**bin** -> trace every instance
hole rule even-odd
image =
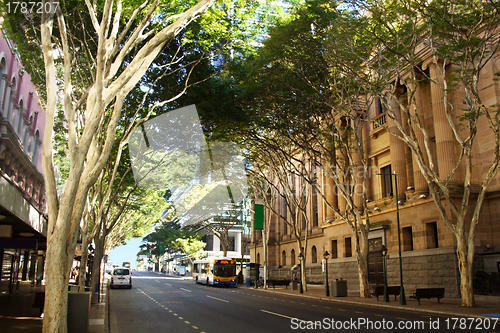
[[[292,283],[292,290],[298,290],[298,282],[297,280],[293,280]]]
[[[331,292],[332,296],[339,297],[346,297],[347,295],[347,281],[345,280],[340,280],[331,281]]]
[[[68,331],[70,333],[87,333],[89,330],[89,318],[91,298],[91,294],[88,292],[83,293],[73,292],[68,292],[68,311],[67,315]]]

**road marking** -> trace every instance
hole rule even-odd
[[[376,316],[383,317],[383,315],[377,314],[374,315]]]
[[[362,312],[357,311],[354,313],[363,314],[363,312]]]
[[[188,292],[192,292],[193,291],[182,288],[178,288],[180,289]]]
[[[330,309],[331,309],[331,307],[325,307],[323,308]]]
[[[396,319],[403,320],[408,320],[406,318],[402,318],[396,317]]]
[[[189,321],[185,321],[186,324],[190,324],[190,322]]]
[[[169,286],[173,286],[171,284],[165,283],[165,285]]]
[[[228,303],[229,301],[221,299],[207,295],[205,295],[209,298],[210,298],[221,301]]]
[[[288,316],[281,314],[269,311],[261,309],[261,312],[263,312],[277,316],[278,316],[289,319],[295,319],[302,322],[308,322],[304,320],[303,320],[293,317]]]
[[[196,326],[191,326],[195,329],[198,329],[198,327]]]
[[[181,317],[177,317],[182,320],[184,318]]]
[[[337,309],[340,311],[347,311],[344,309]]]

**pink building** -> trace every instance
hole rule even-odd
[[[0,41],[0,271],[0,292],[10,292],[19,279],[39,282],[43,277],[44,256],[46,245],[47,225],[44,182],[42,166],[42,143],[46,119],[30,76],[24,69],[20,58],[11,41],[7,39],[2,30]]]

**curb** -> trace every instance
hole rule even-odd
[[[109,318],[109,290],[107,280],[106,282],[105,288],[106,292],[105,303],[104,322],[104,333],[110,333]]]
[[[337,299],[322,297],[307,295],[303,295],[292,293],[288,293],[266,289],[256,288],[245,288],[248,289],[255,290],[263,292],[275,293],[277,294],[289,296],[306,298],[319,300],[331,302],[336,303],[340,303],[359,306],[363,306],[375,308],[396,309],[404,311],[411,312],[430,314],[434,314],[452,317],[458,317],[491,318],[490,316],[479,315],[473,314],[469,314],[450,312],[427,309],[408,308],[403,306],[398,306],[382,304],[377,304],[367,303],[352,301]]]

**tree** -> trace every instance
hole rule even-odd
[[[500,5],[495,2],[469,1],[434,1],[427,3],[406,1],[356,1],[353,6],[368,14],[356,18],[357,23],[349,26],[343,25],[342,30],[351,32],[340,39],[335,29],[331,30],[328,59],[331,67],[338,69],[338,76],[351,78],[353,82],[365,86],[365,93],[355,97],[369,101],[380,100],[389,120],[383,127],[408,147],[421,172],[416,177],[426,185],[441,217],[456,239],[462,306],[467,307],[475,306],[472,282],[472,267],[476,244],[475,233],[483,203],[489,187],[496,178],[500,169],[500,132],[498,99],[488,100],[488,89],[495,89],[491,75],[499,75],[494,63],[499,50],[498,32],[500,27],[498,16]],[[431,90],[432,108],[424,109],[420,95],[421,85],[425,85]],[[486,151],[480,153],[477,149],[478,138],[488,135],[491,143]],[[440,128],[434,132],[424,122],[425,111],[431,110],[435,126]],[[483,87],[482,82],[491,83],[491,88]],[[498,97],[498,92],[490,91],[490,95]]]
[[[359,95],[361,89],[349,84],[350,91],[337,91],[335,86],[347,83],[339,78],[332,80],[331,69],[324,55],[328,52],[325,43],[326,32],[341,16],[341,12],[333,3],[325,1],[308,2],[299,12],[295,20],[273,31],[257,59],[249,64],[251,76],[243,83],[248,95],[244,101],[255,119],[253,132],[249,136],[247,149],[255,151],[255,160],[263,163],[272,171],[276,166],[284,170],[268,172],[279,179],[284,171],[299,178],[309,187],[307,196],[322,199],[328,206],[328,221],[343,220],[352,231],[357,262],[361,297],[370,297],[367,268],[369,220],[365,193],[368,177],[368,157],[364,150],[363,132],[366,125],[363,119],[367,114],[353,97]],[[276,193],[287,192],[288,188],[281,183]]]
[[[169,17],[158,13],[159,1],[146,1],[134,9],[128,7],[121,2],[108,0],[100,7],[86,0],[82,14],[91,25],[87,26],[89,39],[76,40],[68,29],[65,3],[59,3],[59,8],[54,1],[43,1],[44,8],[51,7],[55,10],[42,13],[40,32],[42,52],[45,66],[46,102],[44,108],[47,118],[43,150],[43,164],[49,216],[49,226],[47,243],[46,272],[47,278],[43,332],[67,332],[67,284],[80,224],[89,189],[97,180],[107,162],[113,146],[116,129],[127,94],[135,87],[164,46],[192,21],[202,14],[213,4],[215,0],[203,0]],[[68,177],[62,195],[57,195],[52,156],[53,128],[58,96],[62,97],[62,105],[68,130],[68,147],[70,163]],[[80,68],[73,66],[86,51],[88,55]],[[56,53],[62,62],[60,77],[56,65]]]
[[[197,260],[201,258],[204,254],[204,250],[207,244],[201,240],[201,234],[196,236],[192,236],[187,238],[178,238],[172,242],[174,247],[175,247],[182,251],[189,259],[192,265],[193,264],[193,260]]]

